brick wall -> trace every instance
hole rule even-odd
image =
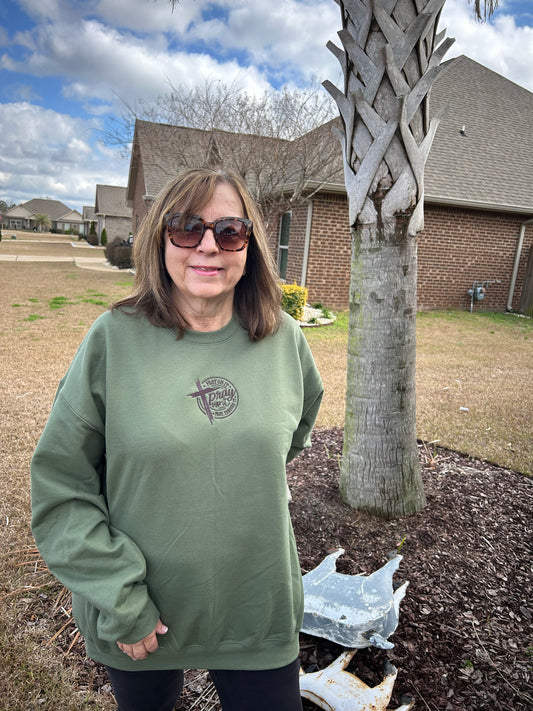
[[[491,281],[487,288],[484,300],[474,302],[474,309],[504,311],[506,307],[519,232],[525,216],[431,205],[425,205],[425,228],[418,236],[418,309],[470,309],[470,298],[468,292],[475,282]],[[349,292],[351,245],[348,223],[348,207],[345,195],[317,195],[313,200],[312,232],[306,284],[309,290],[309,303],[319,302],[333,309],[347,309],[349,304]],[[307,211],[307,206],[293,211],[290,236],[287,281],[301,283],[301,278]],[[514,294],[513,308],[518,308],[529,250],[533,242],[533,224],[526,228],[525,237]],[[276,229],[271,236],[271,244],[275,255],[278,233]]]
[[[121,217],[105,216],[105,226],[108,244],[116,240],[123,240],[127,239],[131,230],[131,219],[126,217]]]
[[[518,239],[521,225],[525,217],[508,214],[430,205],[425,208],[425,227],[418,237],[418,310],[426,310],[438,308],[469,309],[472,301],[467,293],[475,281],[502,281],[489,284],[483,301],[474,302],[474,309],[505,311]],[[528,226],[526,232],[514,294],[513,308],[518,308],[529,248],[533,241],[533,226]]]
[[[307,274],[307,283],[310,303],[321,303],[325,306],[335,309],[344,309],[348,307],[349,299],[350,266],[351,258],[351,240],[349,228],[348,207],[346,196],[340,195],[327,194],[316,196],[313,200],[313,210],[311,240]]]

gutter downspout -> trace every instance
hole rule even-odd
[[[313,199],[308,199],[308,206],[306,227],[303,258],[301,281],[301,286],[305,287],[306,285],[308,262],[310,247],[311,232],[313,213]]]
[[[512,273],[506,308],[507,311],[512,311],[512,304],[519,264],[524,240],[526,225],[533,223],[533,218],[530,218],[521,224]]]

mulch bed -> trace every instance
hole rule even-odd
[[[327,554],[340,547],[346,550],[336,565],[339,572],[351,574],[369,574],[383,565],[400,546],[403,557],[394,582],[410,581],[406,596],[401,604],[399,625],[391,640],[395,645],[392,650],[367,649],[358,651],[349,668],[371,687],[382,681],[384,660],[389,660],[399,671],[390,708],[398,707],[406,695],[416,700],[416,708],[433,711],[524,710],[533,708],[533,601],[531,597],[533,481],[525,476],[451,451],[418,444],[428,505],[421,513],[389,523],[351,509],[340,501],[338,489],[339,458],[342,451],[342,429],[315,430],[312,447],[289,465],[288,477],[293,499],[290,505],[303,573],[313,569]],[[328,666],[343,650],[334,643],[301,634],[301,663],[306,672]],[[220,709],[204,672],[189,672],[183,697],[178,708]],[[80,688],[91,688],[105,695],[110,691],[103,669],[84,657],[83,645],[77,641],[66,662],[78,666]],[[64,652],[71,638],[58,638],[57,646]],[[304,700],[304,711],[317,710],[316,705]]]
[[[391,640],[396,646],[388,651],[374,649],[358,651],[350,668],[371,687],[382,680],[382,663],[386,658],[399,670],[391,709],[399,705],[401,693],[416,698],[416,708],[449,711],[488,709],[533,709],[533,601],[531,595],[532,574],[533,479],[447,450],[419,445],[427,502],[426,509],[415,515],[389,523],[353,510],[340,501],[338,489],[338,463],[342,448],[342,429],[314,431],[313,446],[290,465],[289,482],[293,499],[291,509],[303,572],[310,570],[331,551],[341,546],[347,552],[338,560],[337,571],[352,574],[368,574],[385,564],[388,554],[401,547],[402,561],[395,579],[410,581],[406,596],[401,604],[399,625]],[[303,667],[326,666],[340,649],[328,650],[325,641],[302,639]],[[317,709],[313,704],[305,702],[304,709]]]

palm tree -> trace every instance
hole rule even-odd
[[[352,506],[390,519],[414,513],[426,505],[418,458],[416,435],[415,380],[415,344],[417,268],[416,235],[423,227],[424,167],[441,115],[430,118],[428,100],[430,89],[441,68],[440,62],[453,41],[436,31],[444,0],[335,0],[340,7],[342,27],[338,34],[344,49],[328,44],[342,66],[344,82],[342,91],[330,82],[323,83],[339,107],[342,128],[338,133],[342,148],[352,236],[348,370],[344,441],[340,480],[341,497]],[[497,0],[484,2],[484,16],[497,5]],[[475,1],[476,17],[482,18],[480,0]]]
[[[388,519],[415,513],[426,504],[418,460],[416,436],[415,363],[416,293],[417,272],[416,235],[423,227],[424,168],[440,118],[439,114],[430,120],[428,93],[440,70],[440,62],[453,41],[437,31],[438,19],[446,0],[334,0],[340,6],[342,28],[338,34],[344,49],[328,44],[340,63],[345,77],[342,91],[328,81],[323,84],[336,101],[342,121],[339,136],[343,151],[352,240],[348,369],[344,446],[340,480],[341,496],[353,507],[364,509]],[[473,0],[475,17],[483,20],[495,10],[499,0]],[[173,9],[179,0],[170,0]]]
[[[48,215],[44,214],[36,214],[33,219],[33,221],[39,229],[40,232],[51,229],[52,223]]]

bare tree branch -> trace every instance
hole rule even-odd
[[[170,90],[151,105],[140,102],[135,106],[124,103],[125,109],[121,118],[115,121],[104,137],[105,143],[122,146],[125,153],[129,153],[136,120],[177,127],[167,151],[178,157],[181,165],[172,163],[171,170],[208,164],[218,164],[234,170],[244,177],[257,201],[262,205],[267,221],[273,224],[281,213],[290,209],[311,196],[327,182],[342,183],[342,164],[337,141],[332,132],[334,105],[327,93],[317,86],[307,90],[270,90],[256,97],[241,91],[235,83],[229,85],[217,80],[208,79],[191,89],[170,84]],[[152,140],[168,141],[169,132],[151,132]],[[151,155],[165,156],[164,146],[157,145]]]

